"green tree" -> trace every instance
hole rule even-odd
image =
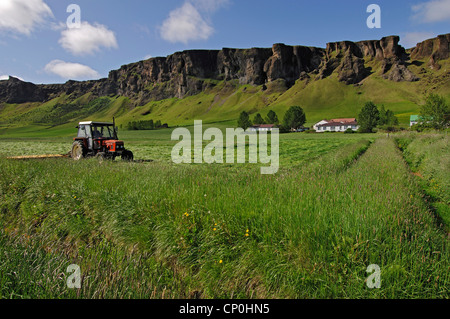
[[[450,112],[449,107],[444,97],[437,94],[431,94],[427,97],[425,105],[423,105],[420,111],[420,115],[421,121],[425,123],[429,122],[432,127],[436,129],[444,129],[449,123],[449,114]]]
[[[148,127],[150,130],[154,130],[154,124],[153,120],[149,120],[148,123]]]
[[[273,124],[277,125],[279,122],[279,120],[277,114],[272,110],[270,110],[267,115],[266,122],[268,124]]]
[[[373,132],[373,130],[377,125],[379,123],[380,117],[380,113],[376,105],[372,102],[367,102],[362,109],[358,116],[358,123],[360,127],[359,131],[363,133],[369,133]]]
[[[387,111],[385,109],[384,105],[382,105],[379,110],[379,118],[378,125],[383,125],[387,124]]]
[[[257,113],[254,118],[253,123],[254,124],[256,125],[265,124],[265,122],[263,118],[260,113]]]
[[[398,119],[395,115],[394,112],[388,109],[386,110],[384,106],[385,105],[382,105],[379,111],[379,117],[378,124],[379,126],[383,126],[387,125],[390,126],[394,126],[399,124],[399,120]]]
[[[386,112],[386,125],[395,126],[395,125],[399,125],[399,121],[397,117],[395,116],[394,112],[388,109]]]
[[[139,129],[137,127],[137,123],[134,121],[130,122],[129,122],[127,126],[127,129],[130,130],[135,130]]]
[[[252,125],[249,114],[247,112],[243,111],[240,115],[240,116],[238,120],[238,127],[242,128],[245,130],[251,126]]]
[[[289,108],[289,109],[286,113],[283,120],[283,126],[287,129],[291,130],[293,129],[297,129],[304,125],[306,122],[306,116],[303,109],[299,106],[293,106]]]

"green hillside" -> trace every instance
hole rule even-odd
[[[323,119],[347,117],[356,117],[365,102],[372,101],[394,111],[400,120],[400,124],[406,126],[409,122],[409,115],[417,113],[427,94],[432,92],[441,94],[450,100],[450,60],[440,61],[441,69],[437,71],[427,68],[424,61],[417,61],[407,67],[421,78],[416,82],[395,82],[382,78],[379,71],[379,62],[373,60],[365,63],[373,70],[371,75],[357,85],[347,85],[338,81],[336,74],[320,80],[315,79],[315,75],[310,73],[310,79],[298,80],[294,86],[287,88],[283,79],[271,82],[264,86],[241,85],[236,81],[212,81],[215,86],[199,94],[181,99],[174,98],[158,101],[152,101],[143,106],[137,106],[134,100],[121,96],[114,96],[95,98],[89,93],[75,99],[70,96],[64,95],[44,103],[0,104],[0,134],[17,132],[19,127],[32,127],[37,125],[65,132],[80,120],[111,120],[114,116],[118,125],[126,125],[129,121],[148,120],[158,120],[171,126],[192,124],[194,120],[202,120],[208,123],[235,121],[243,110],[253,114],[260,112],[264,117],[269,110],[274,110],[280,119],[291,105],[298,105],[304,107],[307,117],[307,125],[311,125]],[[27,129],[19,129],[24,134]]]

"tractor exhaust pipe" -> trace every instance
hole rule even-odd
[[[118,136],[115,123],[115,117],[113,117],[113,128],[115,139],[118,139]]]

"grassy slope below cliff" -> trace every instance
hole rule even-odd
[[[123,117],[124,122],[140,119],[160,119],[173,125],[189,123],[194,119],[202,119],[209,122],[236,119],[241,111],[245,110],[251,113],[261,112],[264,116],[271,109],[277,112],[280,118],[291,105],[298,105],[303,106],[307,114],[308,125],[325,118],[342,117],[355,117],[366,101],[373,101],[394,111],[404,125],[409,124],[409,115],[417,113],[424,98],[430,92],[436,92],[445,96],[450,100],[449,70],[450,64],[448,60],[441,63],[442,67],[439,71],[426,70],[423,66],[410,65],[410,69],[422,78],[417,82],[393,82],[382,78],[377,71],[365,80],[359,86],[346,85],[338,81],[335,75],[318,81],[310,80],[299,81],[288,90],[282,81],[276,81],[269,84],[267,90],[263,91],[262,87],[242,86],[232,82],[221,82],[214,88],[201,94],[183,99],[172,99],[155,102],[151,102],[144,106],[135,108]],[[376,61],[367,64],[377,70]]]
[[[321,80],[312,79],[299,81],[292,87],[288,89],[282,80],[269,83],[264,91],[262,86],[240,85],[237,81],[223,82],[216,81],[216,86],[197,95],[180,99],[175,98],[150,102],[143,106],[136,107],[133,101],[125,97],[103,97],[94,100],[90,93],[76,99],[64,95],[45,103],[6,104],[0,106],[0,134],[11,131],[11,127],[28,126],[38,124],[48,127],[73,128],[74,124],[83,119],[110,120],[115,116],[118,124],[126,125],[129,121],[144,120],[159,120],[172,126],[190,124],[197,118],[209,123],[228,121],[235,121],[243,110],[252,113],[261,112],[264,117],[270,109],[276,111],[281,120],[287,108],[293,105],[300,105],[305,109],[307,116],[307,124],[310,125],[323,119],[342,117],[356,117],[365,102],[372,101],[394,111],[399,118],[402,125],[408,126],[410,114],[417,114],[426,94],[433,92],[441,94],[450,100],[450,60],[440,62],[442,68],[438,71],[431,71],[421,60],[408,67],[421,78],[419,82],[395,82],[381,78],[379,70],[379,62],[367,60],[366,65],[372,68],[373,74],[357,85],[346,85],[338,81],[335,74]]]

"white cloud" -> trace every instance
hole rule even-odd
[[[410,33],[405,33],[401,38],[401,39],[400,43],[406,48],[410,48],[414,47],[419,43],[424,41],[425,40],[432,38],[436,36],[434,33],[428,32],[408,32]]]
[[[160,34],[163,39],[173,43],[180,42],[186,44],[191,41],[206,40],[214,33],[213,27],[208,23],[205,20],[194,5],[189,2],[185,2],[181,7],[170,12],[169,16],[163,23],[160,29]]]
[[[75,55],[90,55],[101,50],[102,47],[109,48],[118,48],[117,41],[114,32],[110,30],[105,26],[97,23],[93,25],[87,22],[82,22],[80,28],[69,28],[61,32],[61,37],[58,41],[64,49]]]
[[[51,30],[56,31],[58,32],[63,30],[67,28],[67,24],[62,22],[51,22],[50,25]]]
[[[53,60],[45,66],[45,71],[49,73],[55,74],[65,79],[79,80],[83,80],[99,78],[99,73],[87,66],[78,63],[74,63],[66,62],[59,60]]]
[[[450,0],[433,0],[425,2],[412,6],[412,9],[415,13],[414,18],[422,22],[429,23],[439,22],[446,21],[450,21]]]
[[[143,59],[143,60],[147,60],[152,58],[152,55],[146,55]]]
[[[29,35],[33,32],[36,27],[44,23],[47,17],[53,17],[53,13],[47,4],[42,0],[0,0],[0,30]]]

